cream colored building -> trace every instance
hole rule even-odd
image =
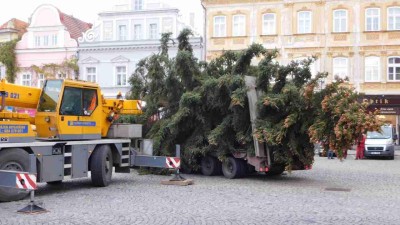
[[[319,58],[311,67],[312,72],[323,71],[329,72],[328,83],[336,75],[340,77],[349,77],[349,84],[354,86],[358,91],[366,94],[368,101],[385,103],[377,106],[385,110],[384,114],[387,120],[394,124],[399,124],[400,105],[395,104],[395,99],[400,98],[400,1],[394,0],[349,0],[345,1],[333,0],[201,0],[205,9],[206,39],[206,56],[208,61],[221,54],[223,50],[237,50],[244,49],[252,43],[261,43],[267,48],[272,49],[277,48],[280,53],[278,60],[282,63],[315,55]],[[385,98],[389,95],[390,99]]]

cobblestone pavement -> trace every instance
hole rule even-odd
[[[188,224],[334,224],[400,224],[400,156],[396,156],[395,160],[370,159],[366,160],[354,160],[354,155],[349,155],[348,159],[342,162],[337,159],[330,160],[316,156],[314,168],[308,171],[297,171],[274,178],[258,175],[236,180],[229,180],[222,177],[206,177],[198,175],[184,175],[195,180],[195,184],[191,186],[163,186],[159,182],[168,177],[151,175],[140,176],[135,172],[128,174],[114,174],[113,184],[105,188],[91,188],[90,179],[66,182],[59,186],[41,185],[37,194],[37,200],[51,212],[39,215],[22,215],[15,212],[27,204],[27,200],[8,203],[0,203],[0,224],[56,224]],[[327,191],[326,188],[343,188],[348,190],[342,191]]]

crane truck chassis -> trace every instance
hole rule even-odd
[[[132,166],[142,166],[174,169],[180,167],[180,157],[153,156],[144,154],[143,146],[152,147],[151,141],[141,139],[141,125],[135,124],[115,124],[115,120],[121,115],[141,114],[141,110],[137,100],[104,99],[97,84],[80,81],[64,80],[47,80],[43,89],[10,84],[2,80],[0,84],[1,107],[0,112],[0,201],[13,201],[25,198],[29,194],[28,189],[35,189],[36,182],[59,183],[65,180],[88,177],[90,175],[93,185],[101,187],[110,185],[113,169],[117,173],[129,173]],[[26,108],[37,108],[37,113],[33,119],[26,114],[5,111],[6,106],[10,106]],[[36,130],[32,129],[32,125],[36,125]],[[30,178],[35,180],[32,184]]]

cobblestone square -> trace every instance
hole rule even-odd
[[[308,171],[297,171],[274,178],[258,175],[236,180],[229,180],[222,177],[207,177],[199,175],[183,175],[196,181],[192,186],[165,186],[160,184],[161,180],[168,179],[164,176],[148,175],[138,175],[135,170],[130,174],[113,174],[113,183],[105,188],[96,188],[91,186],[90,178],[65,182],[58,186],[40,185],[36,200],[42,203],[49,213],[37,215],[22,215],[15,212],[27,204],[29,200],[7,203],[0,203],[0,224],[8,225],[15,224],[137,224],[297,224],[400,224],[400,155],[396,155],[395,160],[370,159],[362,160],[355,160],[352,151],[347,160],[341,161],[337,159],[332,160],[316,156],[313,169]]]

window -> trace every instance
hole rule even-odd
[[[39,88],[42,88],[44,84],[45,80],[45,78],[44,74],[39,74],[38,76],[38,80],[37,84]]]
[[[113,22],[111,21],[105,21],[103,24],[103,29],[104,37],[103,35],[104,40],[112,40],[113,38]]]
[[[173,19],[171,18],[163,18],[162,21],[162,32],[165,33],[173,32]]]
[[[335,10],[333,13],[333,26],[334,24],[333,28],[333,32],[346,32],[347,30],[347,10]]]
[[[138,40],[141,39],[142,39],[142,25],[140,24],[135,24],[134,27],[134,39]]]
[[[43,44],[44,46],[48,46],[49,44],[49,35],[48,37],[47,35],[43,37]]]
[[[82,114],[82,92],[80,88],[66,87],[65,86],[62,101],[60,109],[60,115],[74,115],[78,116]]]
[[[390,57],[388,60],[388,80],[391,81],[400,81],[400,57]]]
[[[400,30],[400,7],[391,7],[389,8],[388,9],[388,30]]]
[[[60,109],[60,115],[64,115],[85,116],[90,116],[96,108],[98,104],[97,97],[97,91],[94,89],[86,89],[71,87],[65,87]]]
[[[116,69],[116,85],[119,86],[126,86],[127,84],[126,78],[127,80],[126,66],[117,66]]]
[[[55,35],[52,35],[52,45],[55,46],[57,45],[57,40],[58,38],[57,34],[53,34]]]
[[[119,30],[119,40],[126,40],[127,38],[127,32],[126,25],[119,25],[118,32]]]
[[[143,10],[143,0],[135,0],[134,4],[135,3],[134,9],[137,10]]]
[[[6,78],[5,77],[5,66],[0,65],[0,79]]]
[[[378,57],[372,56],[374,57],[366,57],[365,60],[365,81],[368,82],[380,81],[380,58]]]
[[[311,33],[311,27],[312,21],[311,17],[312,15],[311,11],[300,11],[302,12],[298,12],[298,33],[302,34],[303,33]]]
[[[225,37],[226,35],[226,17],[224,16],[217,16],[215,17],[214,18],[214,37]]]
[[[40,36],[35,36],[35,46],[38,47],[41,45],[41,40]]]
[[[246,35],[245,16],[246,15],[234,15],[233,18],[233,36],[244,36]]]
[[[270,13],[263,15],[263,26],[262,31],[263,35],[267,35],[276,34],[276,14]]]
[[[348,59],[343,57],[338,57],[333,59],[333,75],[334,77],[338,76],[338,77],[343,79],[348,76]]]
[[[86,77],[87,81],[92,82],[96,82],[96,67],[87,67],[86,70]]]
[[[378,8],[368,8],[365,13],[366,21],[366,31],[379,31],[380,29],[380,9]]]
[[[40,112],[55,112],[56,110],[59,97],[59,94],[61,90],[62,85],[62,81],[58,80],[49,80],[45,82],[45,85],[43,89],[39,103],[38,110]]]
[[[22,74],[22,78],[21,81],[22,85],[27,86],[31,86],[31,74],[25,73],[26,74]]]
[[[63,73],[58,73],[57,75],[57,79],[66,79],[67,77],[67,75]]]
[[[98,104],[97,97],[97,91],[94,89],[83,89],[83,115],[86,116],[90,116],[96,108]]]
[[[319,59],[316,59],[316,60],[310,63],[309,66],[309,70],[311,74],[312,78],[315,78],[319,70],[319,66],[320,62]],[[298,57],[293,60],[299,63],[299,67],[303,68],[305,67],[304,65],[306,61],[308,61],[309,58],[305,57]]]
[[[153,23],[149,25],[149,39],[157,39],[158,37],[158,35],[157,24]]]

